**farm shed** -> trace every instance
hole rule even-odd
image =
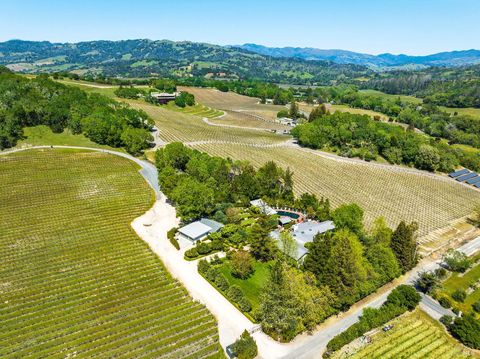
[[[194,242],[200,240],[204,239],[208,234],[216,232],[222,228],[223,224],[209,219],[203,218],[201,220],[194,222],[182,227],[178,230],[178,235],[189,240]]]

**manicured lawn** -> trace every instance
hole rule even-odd
[[[439,292],[447,295],[452,302],[454,306],[459,308],[463,312],[469,312],[472,308],[472,304],[479,300],[480,300],[480,287],[468,295],[464,303],[455,302],[451,297],[451,295],[454,291],[459,289],[467,291],[470,285],[474,284],[479,282],[480,278],[480,264],[478,264],[461,276],[455,272],[443,283],[442,288]]]
[[[270,269],[270,264],[266,263],[256,262],[255,267],[255,271],[253,275],[249,278],[245,280],[233,277],[231,273],[231,268],[230,263],[226,262],[219,267],[219,269],[224,275],[227,279],[230,285],[238,285],[242,290],[244,294],[251,303],[252,304],[253,312],[259,307],[260,303],[260,297],[261,291],[267,280],[269,275]]]

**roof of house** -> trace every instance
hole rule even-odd
[[[203,218],[198,221],[193,222],[179,229],[178,232],[192,239],[200,238],[209,234],[209,233],[216,232],[222,228],[224,224],[205,218]]]
[[[158,93],[152,92],[150,95],[150,96],[158,98],[159,97],[166,97],[170,98],[172,97],[176,97],[176,93]]]
[[[212,232],[216,232],[221,229],[224,225],[223,224],[213,220],[205,218],[203,218],[199,220],[201,223],[210,227],[212,231]]]
[[[320,233],[324,233],[335,228],[333,221],[326,221],[322,222],[312,221],[307,222],[303,222],[292,226],[292,234],[297,243],[297,255],[295,259],[298,260],[304,256],[308,251],[305,247],[306,243],[312,242],[315,235]],[[271,234],[273,238],[279,240],[279,232],[274,230]]]
[[[178,232],[192,239],[196,239],[206,235],[212,231],[212,228],[205,224],[200,222],[201,221],[197,221],[189,224],[179,229]]]

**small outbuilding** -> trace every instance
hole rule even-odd
[[[177,235],[181,237],[185,238],[193,242],[206,238],[210,233],[214,233],[220,230],[223,226],[223,224],[206,218],[202,218],[201,220],[193,222],[183,227],[179,228]]]
[[[149,95],[154,99],[160,104],[166,104],[171,101],[174,101],[176,98],[178,94],[179,93],[159,93],[153,92]]]

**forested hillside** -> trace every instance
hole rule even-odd
[[[402,94],[413,95],[424,98],[426,102],[431,102],[438,105],[453,107],[480,107],[480,64],[475,66],[455,68],[431,68],[420,71],[400,71],[377,74],[375,77],[362,85],[365,88],[370,88],[382,91],[391,94]]]
[[[78,88],[63,85],[49,79],[46,75],[41,75],[32,80],[11,73],[5,68],[0,67],[0,150],[7,148],[14,147],[23,135],[23,128],[28,126],[47,125],[56,133],[62,132],[67,128],[74,134],[82,133],[94,142],[115,147],[124,147],[128,152],[136,154],[147,148],[152,137],[149,131],[152,123],[147,114],[142,111],[131,109],[128,105],[119,103],[113,100],[98,94],[88,94]]]
[[[14,71],[33,72],[49,72],[78,70],[82,73],[100,73],[105,76],[143,77],[150,76],[202,76],[209,74],[227,78],[245,78],[286,83],[310,83],[329,84],[367,75],[371,72],[366,67],[348,64],[340,65],[325,61],[307,61],[299,59],[276,58],[257,54],[241,49],[234,49],[205,43],[140,40],[112,41],[98,41],[60,44],[47,42],[35,42],[15,40],[0,43],[0,64],[9,65]]]

